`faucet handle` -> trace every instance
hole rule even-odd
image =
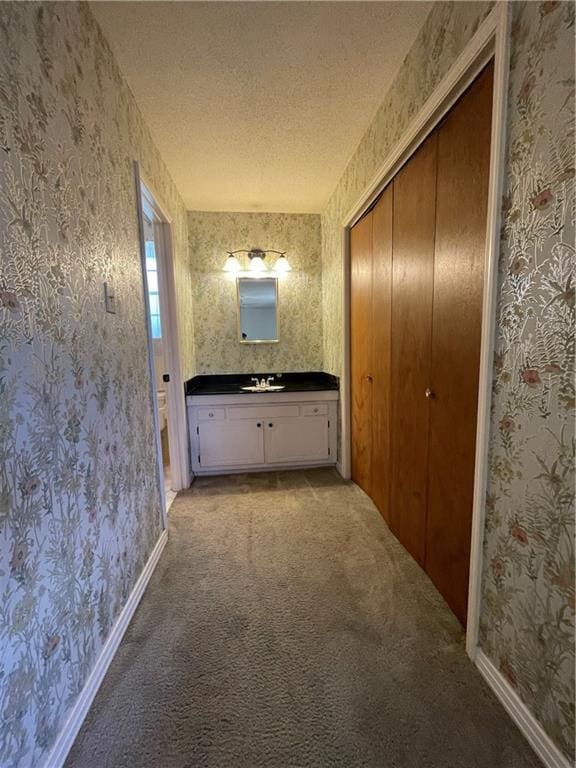
[[[266,385],[269,386],[271,381],[272,383],[274,380],[274,376],[268,376],[266,380]]]
[[[256,383],[256,385],[259,385],[259,381],[258,378],[252,377],[251,376],[251,381]]]

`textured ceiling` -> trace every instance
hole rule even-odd
[[[323,2],[94,2],[91,6],[113,50],[187,208],[199,210],[321,212],[432,6],[431,2]]]

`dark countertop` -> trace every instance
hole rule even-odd
[[[290,392],[339,390],[339,380],[336,376],[323,372],[299,372],[287,373],[262,373],[198,375],[185,382],[185,395],[255,394],[241,390],[241,386],[248,386],[255,383],[250,378],[266,379],[270,376],[274,377],[273,385],[284,385],[284,389],[276,391],[281,393]]]

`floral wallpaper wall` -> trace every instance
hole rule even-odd
[[[511,3],[513,18],[507,136],[506,179],[500,261],[500,291],[493,405],[480,644],[567,758],[574,757],[574,261],[574,3],[552,2]],[[341,373],[342,283],[340,229],[344,216],[490,9],[491,3],[436,3],[385,100],[340,181],[322,218],[322,242],[325,370]]]
[[[206,373],[322,370],[322,338],[321,245],[320,215],[272,213],[217,213],[188,211],[188,222],[190,262],[193,273],[193,301],[196,338],[196,373]],[[247,345],[238,343],[236,277],[223,271],[227,251],[255,247],[286,251],[293,270],[279,279],[279,343]]]
[[[132,97],[86,4],[70,3],[0,3],[0,765],[4,768],[24,768],[43,764],[161,532],[162,521],[154,442],[132,160],[136,158],[173,215],[180,312],[184,371],[194,373],[185,210],[143,124]],[[103,281],[113,282],[118,304],[116,314],[105,313]]]
[[[574,552],[574,441],[575,389],[574,350],[576,331],[574,304],[575,236],[574,131],[574,3],[514,3],[509,98],[507,168],[500,264],[500,286],[494,379],[481,632],[481,645],[564,753],[574,760],[574,607],[575,591]]]

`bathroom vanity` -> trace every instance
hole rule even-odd
[[[192,470],[196,474],[219,474],[233,472],[334,465],[337,459],[337,421],[338,379],[328,374],[315,372],[274,374],[197,376],[185,383]]]

